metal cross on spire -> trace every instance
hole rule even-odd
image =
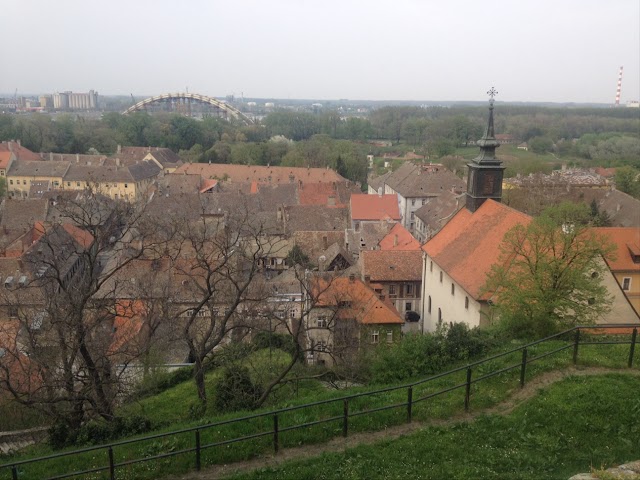
[[[490,96],[490,103],[492,106],[494,102],[494,98],[498,93],[498,92],[494,87],[490,87],[492,88],[486,93]]]

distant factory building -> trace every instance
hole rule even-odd
[[[68,109],[73,110],[90,110],[97,109],[98,105],[98,93],[91,89],[88,93],[74,93],[70,91],[62,92],[57,92],[53,94],[53,107],[56,109],[60,109],[64,110]]]

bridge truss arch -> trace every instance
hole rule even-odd
[[[183,106],[192,102],[212,105],[221,111],[226,116],[230,116],[243,122],[248,125],[253,124],[254,121],[235,107],[229,104],[212,97],[195,93],[183,92],[185,93],[167,93],[151,97],[136,103],[123,112],[124,115],[137,111],[146,110],[147,106],[164,103],[178,103],[182,102]]]

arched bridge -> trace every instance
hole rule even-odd
[[[199,94],[186,92],[184,93],[166,93],[148,98],[137,103],[122,113],[127,114],[137,111],[144,110],[148,106],[155,104],[166,103],[173,103],[187,105],[190,111],[190,105],[192,101],[197,103],[208,104],[214,106],[226,115],[229,115],[244,122],[246,124],[252,124],[253,120],[236,108],[231,105],[211,97]]]

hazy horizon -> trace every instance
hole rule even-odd
[[[410,0],[383,1],[341,0],[208,1],[140,0],[129,4],[123,0],[84,2],[80,0],[8,0],[0,10],[5,18],[13,20],[3,25],[6,41],[0,45],[0,57],[6,67],[0,79],[0,92],[27,94],[96,90],[102,95],[147,96],[187,90],[216,97],[231,96],[253,98],[377,101],[473,102],[486,100],[486,91],[494,85],[499,92],[497,101],[510,102],[613,104],[619,67],[624,65],[621,104],[640,99],[640,1],[564,0],[487,1],[457,0],[445,2]]]

